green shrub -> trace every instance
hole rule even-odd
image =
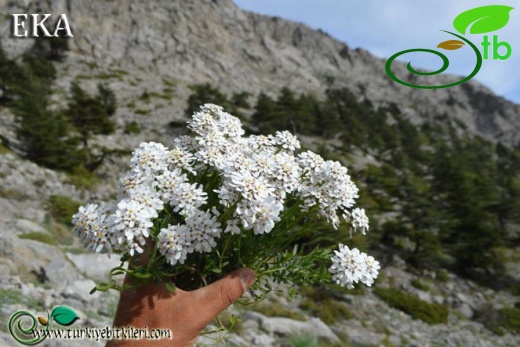
[[[253,308],[256,311],[266,316],[273,317],[284,317],[296,320],[302,321],[306,321],[307,319],[305,316],[298,312],[290,310],[283,306],[277,303],[259,303],[261,304],[254,305]]]
[[[48,208],[51,215],[56,221],[65,225],[70,225],[73,214],[77,213],[78,209],[80,205],[79,203],[65,196],[56,195],[52,195],[49,199],[48,204]]]
[[[17,290],[8,289],[0,288],[0,306],[18,303],[20,300],[21,292]]]
[[[141,128],[138,123],[137,123],[134,121],[131,122],[126,124],[124,132],[126,134],[140,134],[141,130]]]
[[[429,324],[433,324],[446,323],[448,318],[449,312],[448,307],[434,303],[430,303],[420,300],[417,296],[406,293],[395,288],[390,288],[376,287],[373,292],[389,305],[406,313],[412,316],[413,318],[422,320]]]
[[[317,347],[319,346],[318,339],[314,336],[307,335],[303,334],[305,335],[295,335],[290,337],[289,339],[289,343],[291,347]]]
[[[48,244],[52,245],[56,245],[57,243],[55,238],[51,235],[46,233],[38,232],[30,232],[23,234],[19,235],[20,240],[21,239],[28,239]]]
[[[520,334],[520,308],[506,308],[499,311],[500,321],[500,325],[505,329],[511,332],[515,333]]]
[[[429,286],[425,283],[419,279],[417,278],[415,278],[411,280],[411,285],[414,287],[423,291],[427,291],[429,290]]]
[[[349,319],[353,318],[353,315],[346,305],[346,304],[338,301],[330,297],[322,288],[316,287],[301,287],[300,291],[304,297],[299,306],[300,308],[309,312],[314,316],[318,317],[325,323],[329,325],[334,324],[340,319]]]
[[[72,172],[67,175],[68,178],[66,183],[68,183],[82,189],[92,190],[100,181],[99,177],[93,172],[90,171],[83,167],[76,167]]]
[[[136,114],[143,115],[148,115],[152,112],[149,110],[143,109],[139,109],[135,111]]]
[[[447,271],[443,269],[436,272],[436,274],[435,279],[440,282],[448,282],[449,280],[448,271]]]

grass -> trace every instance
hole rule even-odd
[[[136,114],[143,115],[148,115],[152,112],[150,110],[140,109],[139,109],[135,111]]]
[[[137,123],[134,121],[131,122],[126,124],[125,127],[124,133],[127,134],[140,134],[141,132],[141,128],[138,123]]]
[[[245,332],[243,325],[241,320],[230,312],[228,311],[223,311],[218,317],[221,321],[224,326],[228,328],[232,326],[232,327],[229,331],[236,334],[241,335]],[[233,326],[232,320],[233,320],[234,318],[235,322]],[[114,313],[115,315],[115,310]]]
[[[21,292],[17,290],[0,288],[0,306],[14,304],[20,302]]]
[[[18,236],[21,239],[28,239],[44,243],[51,245],[57,245],[57,242],[55,238],[51,235],[46,233],[38,232],[30,232],[28,233],[22,234]]]
[[[66,182],[75,186],[81,189],[92,190],[100,181],[99,177],[94,173],[87,170],[83,168],[76,168],[73,172],[68,174],[68,178]]]
[[[319,347],[318,339],[314,336],[312,336],[303,334],[301,335],[295,335],[290,337],[288,342],[291,347]]]
[[[2,144],[0,142],[0,154],[4,154],[11,153],[13,152],[8,148]]]
[[[516,334],[520,334],[520,309],[516,308],[505,308],[499,311],[500,321],[500,325],[505,329]]]
[[[26,306],[28,310],[37,311],[45,311],[44,303],[37,299],[28,297],[24,297],[19,290],[9,289],[0,288],[0,308],[4,305],[18,304],[18,303],[22,304]]]
[[[8,199],[20,201],[25,199],[27,197],[26,196],[25,192],[13,189],[8,189],[1,187],[0,188],[0,197]]]
[[[77,201],[73,200],[68,197],[59,195],[53,195],[49,198],[47,206],[50,214],[56,222],[66,225],[70,225],[73,214],[77,213],[80,205]]]
[[[448,271],[442,269],[436,272],[436,274],[435,279],[440,282],[448,282],[449,280]]]
[[[283,306],[278,303],[269,303],[263,302],[253,306],[252,309],[266,316],[273,317],[284,317],[300,321],[305,321],[308,319],[304,315],[298,312],[290,310]]]
[[[407,313],[415,319],[419,319],[429,324],[433,324],[446,323],[448,318],[449,312],[448,307],[434,303],[430,303],[420,300],[417,296],[406,293],[396,288],[390,288],[376,287],[373,292],[390,306]]]
[[[177,82],[175,80],[164,78],[162,78],[162,80],[163,84],[169,87],[174,88],[177,86]]]
[[[423,291],[427,291],[431,288],[428,285],[419,279],[417,278],[413,278],[415,279],[412,279],[410,283],[411,283],[412,286]]]
[[[320,287],[301,287],[300,291],[303,297],[299,307],[302,309],[319,318],[328,325],[334,324],[340,320],[353,318],[353,315],[345,303],[335,300],[328,295]]]

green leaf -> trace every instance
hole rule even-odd
[[[120,261],[124,263],[124,262],[128,261],[131,257],[129,253],[127,252],[121,256]]]
[[[166,282],[166,285],[165,283],[167,290],[168,288],[168,291],[172,293],[175,292],[176,288],[174,284],[170,282]]]
[[[64,326],[71,325],[74,321],[78,319],[79,317],[75,311],[71,308],[67,306],[56,306],[51,313],[51,318],[59,324]]]
[[[494,31],[502,28],[509,22],[509,13],[513,8],[509,6],[499,5],[489,5],[471,9],[459,14],[453,21],[454,28],[459,32],[464,35],[467,29],[471,26],[470,30],[470,34],[482,34]]]

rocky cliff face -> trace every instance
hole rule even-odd
[[[73,1],[69,0],[23,1],[0,0],[0,13],[67,13],[74,34],[66,59],[56,65],[59,77],[51,92],[56,107],[62,106],[72,80],[77,80],[87,90],[94,91],[98,82],[106,83],[117,94],[118,106],[116,117],[119,128],[115,134],[96,138],[97,143],[109,148],[131,150],[144,140],[160,141],[168,145],[173,134],[167,124],[173,120],[181,120],[189,92],[188,85],[208,82],[227,92],[240,91],[276,93],[283,86],[320,95],[330,85],[347,87],[357,95],[374,103],[396,103],[415,122],[419,123],[443,113],[460,120],[470,132],[512,145],[519,143],[520,107],[494,95],[486,88],[474,82],[448,89],[429,91],[411,89],[394,84],[384,73],[384,61],[361,49],[354,50],[324,33],[312,30],[304,25],[242,11],[229,0],[174,1],[170,0],[137,1],[109,0]],[[58,194],[80,202],[111,194],[121,170],[110,162],[101,169],[108,179],[95,193],[76,188],[66,175],[41,168],[0,147],[0,299],[0,315],[6,321],[15,310],[28,308],[43,312],[56,305],[65,304],[79,310],[85,326],[110,326],[117,298],[116,294],[87,295],[95,281],[103,280],[108,269],[117,264],[117,258],[109,260],[81,249],[77,238],[66,245],[51,242],[56,236],[56,225],[49,221],[49,197]],[[482,346],[518,345],[518,338],[508,334],[501,337],[494,335],[479,324],[467,320],[488,305],[500,308],[515,301],[511,296],[480,287],[452,276],[444,284],[436,284],[430,278],[430,292],[418,290],[410,284],[416,276],[405,273],[403,263],[397,258],[385,273],[388,279],[420,296],[424,301],[445,304],[452,309],[448,326],[441,324],[433,328],[389,307],[368,290],[364,296],[344,295],[341,300],[348,303],[356,314],[354,318],[327,325],[317,318],[302,322],[287,318],[274,318],[237,308],[232,310],[243,319],[243,333],[232,335],[233,345],[287,345],[290,336],[311,334],[330,344],[347,335],[353,345],[453,345]],[[10,57],[18,57],[33,45],[33,39],[16,39],[8,37],[9,19],[3,16],[0,22],[2,46]],[[10,110],[0,108],[0,135],[16,147],[15,122]],[[144,130],[138,135],[125,135],[122,128],[134,120]],[[297,304],[278,297],[276,304],[304,314]],[[16,345],[6,332],[0,332],[2,345]],[[439,84],[455,80],[453,76],[438,76]],[[69,345],[64,341],[52,341],[53,345]],[[403,65],[398,67],[402,76],[406,71]],[[91,346],[90,340],[76,343]]]

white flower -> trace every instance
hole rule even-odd
[[[351,221],[352,227],[356,230],[360,230],[364,235],[369,229],[369,221],[364,209],[356,208],[350,213],[350,217],[346,212],[343,216],[347,221]]]
[[[179,187],[175,189],[171,203],[174,212],[179,212],[186,216],[191,215],[193,211],[197,210],[201,206],[205,204],[207,199],[207,195],[202,189],[202,184],[198,188],[196,184],[182,183]]]
[[[240,193],[245,199],[252,200],[260,200],[268,196],[273,194],[274,188],[270,185],[266,179],[261,176],[255,175],[248,171],[242,172],[233,172],[231,175],[231,181],[230,186]]]
[[[333,281],[342,286],[346,286],[350,289],[353,288],[354,283],[362,282],[368,286],[371,286],[378,275],[378,271],[380,268],[379,262],[375,261],[373,257],[361,252],[357,249],[350,250],[347,246],[340,244],[339,247],[339,251],[334,251],[335,255],[331,259],[333,263],[329,270],[333,276]]]
[[[170,170],[174,170],[178,168],[183,169],[195,175],[196,175],[196,171],[192,166],[195,159],[195,156],[190,152],[184,149],[180,148],[173,148],[168,154],[167,164]]]
[[[295,155],[301,144],[288,130],[267,136],[262,135],[245,137],[240,120],[227,113],[220,106],[205,104],[195,113],[188,126],[195,136],[181,136],[175,139],[171,150],[156,142],[143,143],[133,152],[130,169],[121,180],[118,200],[110,209],[103,205],[90,204],[82,208],[73,216],[74,232],[81,236],[88,246],[98,252],[115,250],[131,254],[142,253],[154,223],[164,223],[168,217],[177,224],[161,228],[157,238],[157,249],[169,264],[178,266],[188,261],[191,253],[213,252],[222,233],[227,233],[226,237],[233,237],[245,230],[250,230],[249,234],[264,234],[275,230],[286,204],[300,209],[302,214],[314,210],[336,228],[340,227],[340,216],[364,234],[370,227],[364,209],[353,208],[359,190],[351,180],[347,168],[335,161],[325,161],[321,156],[309,151]],[[334,281],[350,288],[358,281],[370,286],[378,275],[379,263],[372,257],[340,244],[332,259],[330,270]],[[287,215],[293,219],[292,209]]]
[[[188,251],[190,253],[195,251],[200,253],[205,252],[210,252],[216,245],[215,237],[216,238],[220,237],[221,230],[219,221],[217,223],[217,218],[210,213],[198,210],[196,213],[186,219],[186,224],[188,231],[186,239],[189,244]]]
[[[236,214],[240,219],[245,230],[253,229],[254,234],[258,234],[269,233],[274,227],[276,222],[280,221],[279,213],[283,208],[283,204],[275,199],[274,197],[269,197],[259,201],[243,201],[237,204]]]
[[[160,198],[160,195],[149,185],[142,185],[134,188],[128,192],[130,199],[146,206],[158,212],[164,209],[163,202]]]
[[[189,244],[186,240],[188,233],[188,227],[185,225],[169,225],[168,228],[162,228],[158,236],[159,247],[158,248],[162,255],[163,254],[171,265],[175,265],[177,263],[184,264],[187,257]]]
[[[122,200],[117,206],[116,212],[108,217],[107,221],[111,229],[111,238],[112,244],[118,244],[123,250],[128,249],[133,256],[134,251],[141,252],[143,251],[139,244],[144,246],[145,239],[149,237],[149,229],[154,223],[150,220],[158,216],[157,211],[145,205],[133,200],[127,199]]]
[[[78,212],[72,216],[72,223],[74,224],[73,231],[79,236],[84,239],[88,237],[91,232],[92,225],[95,224],[101,213],[99,205],[95,204],[88,204],[85,206],[80,206]]]
[[[280,146],[284,149],[290,152],[292,152],[300,148],[300,144],[296,137],[289,132],[287,131],[277,131],[274,136],[270,135],[268,136],[272,143],[276,145]]]
[[[165,203],[170,203],[176,199],[176,193],[181,185],[187,182],[188,180],[185,174],[182,174],[180,169],[176,169],[171,171],[166,171],[161,175],[156,176],[153,184],[156,188],[162,199]]]
[[[145,176],[149,176],[161,171],[167,169],[168,150],[161,144],[153,142],[144,143],[144,142],[133,152],[133,156],[131,160],[132,167],[132,171]]]
[[[190,129],[203,137],[211,133],[217,133],[223,136],[233,138],[240,137],[244,134],[244,130],[242,129],[240,120],[223,111],[223,108],[219,106],[211,104],[206,104],[200,107],[200,111],[194,114],[191,121],[187,122]]]
[[[231,232],[229,233],[235,234],[239,234],[241,231],[239,224],[241,222],[237,219],[228,219],[226,223],[226,228],[224,231],[224,233]]]

